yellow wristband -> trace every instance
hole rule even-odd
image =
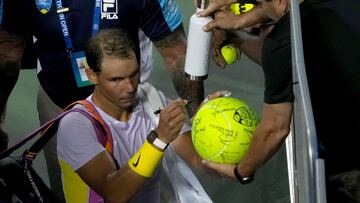
[[[138,151],[128,162],[128,164],[133,171],[142,176],[147,177],[151,177],[164,154],[164,152],[159,151],[146,140],[142,147],[138,150]]]

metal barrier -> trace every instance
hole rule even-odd
[[[295,203],[326,203],[324,165],[324,161],[318,158],[318,154],[316,134],[312,108],[309,93],[304,61],[301,28],[299,9],[299,0],[289,0],[291,4],[290,14],[291,30],[292,57],[293,71],[293,86],[295,97],[291,131],[286,141],[289,177],[290,194],[291,202]]]

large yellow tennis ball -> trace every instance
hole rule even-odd
[[[223,57],[224,58],[227,65],[234,64],[238,57],[238,53],[239,55],[237,48],[232,44],[228,44],[226,45],[221,48],[221,52]]]
[[[235,164],[239,163],[247,151],[251,141],[253,133],[258,123],[258,117],[253,109],[243,101],[230,97],[221,97],[209,101],[202,106],[194,117],[192,128],[192,141],[196,150],[201,157],[206,160],[210,160],[219,163],[224,163]]]

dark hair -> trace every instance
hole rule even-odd
[[[98,32],[94,37],[90,38],[85,47],[85,54],[89,67],[96,73],[101,72],[101,64],[104,56],[112,56],[122,58],[127,58],[132,59],[130,58],[136,57],[135,52],[136,48],[134,43],[131,38],[125,30],[121,29],[103,29]]]

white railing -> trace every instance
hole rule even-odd
[[[293,69],[293,87],[295,96],[294,109],[291,132],[286,142],[288,165],[289,177],[290,195],[292,203],[326,203],[324,169],[324,161],[318,158],[318,154],[316,134],[310,97],[309,93],[304,61],[300,19],[299,8],[299,0],[288,0],[291,4],[290,16],[291,28],[292,59]]]

